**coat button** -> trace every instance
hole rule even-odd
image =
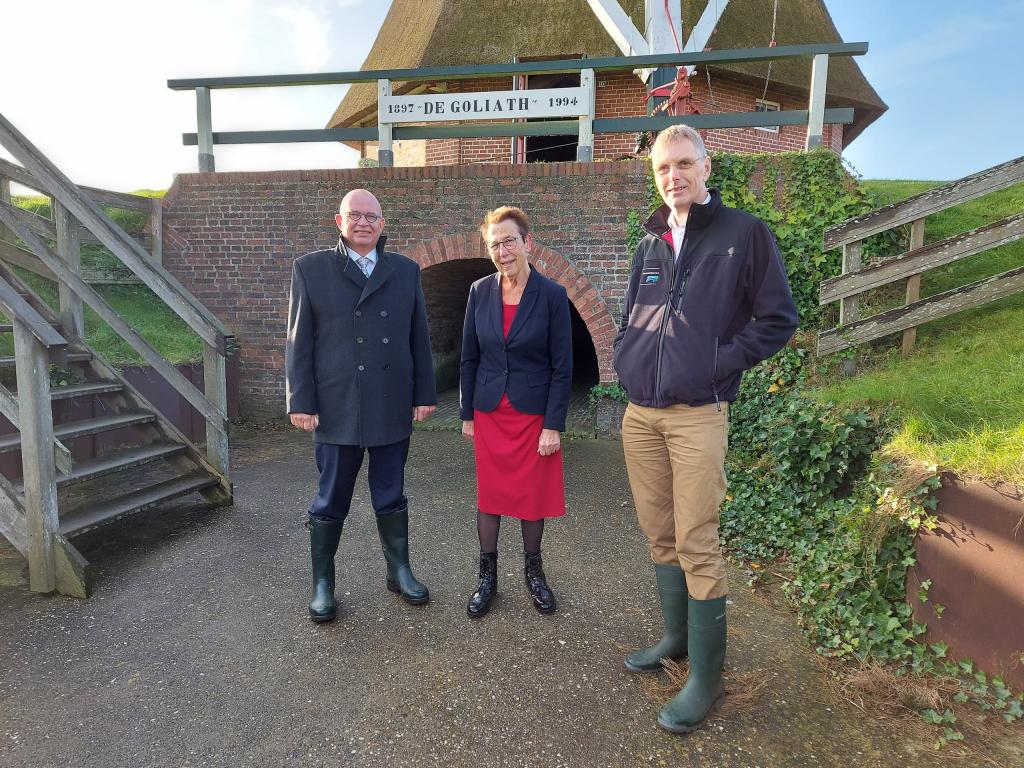
[[[357,343],[361,344],[364,340],[363,337],[357,337]]]
[[[364,366],[360,364],[359,366],[358,364],[358,371],[364,371]]]
[[[385,370],[385,371],[390,369],[390,365],[388,364],[384,364],[383,366],[383,370]]]
[[[389,339],[386,337],[385,336],[382,340],[383,345],[384,344],[388,344],[389,343]]]
[[[356,317],[361,317],[361,310],[356,310],[355,313],[354,313]]]
[[[508,376],[508,370],[503,370],[502,375]]]
[[[388,314],[387,311],[381,311],[380,314],[381,317],[387,317]]]

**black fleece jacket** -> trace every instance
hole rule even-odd
[[[680,403],[699,405],[736,399],[742,372],[781,350],[798,326],[798,316],[775,239],[765,223],[750,214],[723,205],[718,189],[712,189],[709,203],[690,207],[682,248],[677,262],[672,245],[663,237],[669,230],[669,207],[661,206],[644,225],[647,233],[638,246],[630,276],[620,330],[614,343],[614,367],[632,403],[658,408]]]

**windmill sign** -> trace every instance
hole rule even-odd
[[[592,89],[584,87],[561,88],[474,93],[470,94],[445,94],[384,96],[378,100],[378,123],[398,123],[478,120],[547,118],[554,117],[578,117],[592,114]]]

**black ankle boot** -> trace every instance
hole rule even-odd
[[[467,606],[467,614],[472,618],[478,618],[484,616],[489,610],[497,591],[497,553],[481,553],[479,563],[479,586],[472,596]]]
[[[556,610],[555,596],[546,582],[540,551],[534,554],[524,553],[525,562],[524,569],[525,582],[533,599],[534,606],[540,613],[547,614]]]
[[[399,593],[404,601],[411,605],[421,605],[429,602],[429,592],[426,586],[417,580],[413,574],[409,561],[408,528],[408,507],[376,518],[378,530],[386,563],[386,586],[391,592]]]
[[[311,620],[319,623],[336,619],[337,607],[335,596],[335,564],[334,560],[343,526],[343,522],[315,518],[311,518],[305,523],[310,532],[310,542],[313,584],[312,597],[308,607]]]

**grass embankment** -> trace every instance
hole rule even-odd
[[[94,290],[162,355],[173,364],[197,362],[202,359],[202,340],[161,300],[145,286],[127,285],[96,285]],[[142,358],[90,309],[85,307],[86,341],[108,362],[120,366],[144,364]],[[88,244],[82,246],[82,264],[84,271],[92,268],[105,270],[123,268],[120,260],[100,245]],[[149,218],[142,213],[110,208],[107,212],[123,229],[132,234],[141,233]],[[58,306],[56,284],[40,277],[18,270],[20,276],[53,308]],[[51,217],[48,197],[14,197],[17,205],[41,216]],[[7,355],[13,354],[10,336],[0,339],[0,352]],[[160,198],[165,192],[158,190],[138,190],[134,194]],[[125,276],[131,273],[124,267]]]
[[[886,449],[898,455],[951,469],[969,477],[1008,481],[1024,486],[1024,295],[1019,295],[922,326],[918,332],[918,344],[910,358],[900,358],[898,335],[869,348],[856,378],[829,377],[810,393],[813,397],[846,405],[865,404],[875,409],[888,411],[895,432]],[[927,218],[924,241],[932,242],[1024,211],[1024,185],[1018,185]],[[1019,241],[924,274],[921,296],[928,296],[1024,265],[1024,241]],[[891,181],[867,181],[864,185],[881,206],[923,192],[939,182]],[[871,311],[900,301],[891,289],[867,298]]]

